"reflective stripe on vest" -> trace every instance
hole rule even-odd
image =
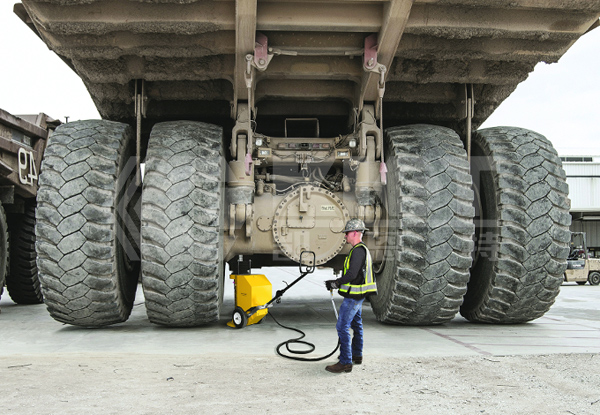
[[[362,246],[364,247],[366,252],[365,265],[363,269],[364,279],[364,283],[359,285],[354,285],[350,283],[343,284],[340,288],[339,291],[355,295],[362,295],[370,293],[376,293],[377,291],[376,285],[373,278],[372,267],[372,259],[369,250],[363,242],[358,242],[351,250],[345,260],[343,274],[344,276],[348,270],[350,262],[350,259],[355,248]]]

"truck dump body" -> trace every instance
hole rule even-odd
[[[35,197],[37,190],[37,178],[43,154],[50,128],[56,128],[54,120],[42,113],[37,116],[31,116],[32,122],[27,121],[21,117],[14,116],[0,108],[0,147],[2,151],[2,157],[0,161],[0,186],[2,186],[2,194],[7,194],[7,190],[12,188],[11,195],[2,199],[3,203],[14,203],[14,194],[27,198]]]
[[[377,99],[375,84],[377,74],[365,74],[362,62],[366,36],[379,34],[377,61],[387,67],[383,118],[386,125],[425,123],[448,126],[456,130],[465,129],[459,123],[465,116],[465,85],[472,85],[476,108],[473,118],[473,128],[481,124],[533,69],[538,62],[556,62],[576,40],[598,22],[600,1],[495,0],[337,1],[133,1],[28,1],[15,5],[15,11],[34,28],[51,49],[64,59],[82,78],[103,118],[131,123],[134,118],[134,79],[145,79],[148,101],[147,118],[150,123],[167,119],[196,119],[223,125],[231,119],[231,107],[248,97],[243,73],[246,67],[245,55],[255,50],[255,32],[264,33],[269,54],[273,56],[266,71],[256,74],[254,99],[259,120],[270,120],[276,123],[258,122],[266,134],[280,134],[285,117],[329,116],[329,123],[323,123],[322,136],[338,134],[346,126],[351,109]]]

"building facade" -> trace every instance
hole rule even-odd
[[[600,156],[561,156],[561,158],[566,175],[569,188],[569,196],[571,200],[571,207],[570,212],[572,217],[571,232],[585,232],[589,251],[592,256],[600,257]]]

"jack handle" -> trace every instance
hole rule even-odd
[[[314,252],[310,251],[303,251],[300,256],[299,267],[301,274],[298,278],[288,285],[283,289],[277,291],[275,297],[272,298],[268,303],[260,307],[265,308],[271,307],[273,302],[280,303],[282,297],[284,293],[307,275],[314,272],[315,268],[316,256]],[[304,270],[302,266],[303,262],[303,258],[306,254],[312,255],[312,259],[307,259],[308,264],[306,266]]]
[[[302,251],[300,256],[299,267],[300,273],[306,275],[315,271],[316,256],[315,252],[311,251]],[[303,271],[303,265],[306,261],[305,268]],[[309,257],[304,260],[302,259],[307,256]]]

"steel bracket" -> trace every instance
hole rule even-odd
[[[471,158],[471,148],[472,126],[472,120],[474,116],[475,106],[475,102],[473,84],[465,84],[463,91],[463,97],[458,108],[459,112],[459,116],[461,120],[465,120],[466,125],[465,132],[465,144],[467,152],[469,162]]]
[[[365,71],[372,71],[376,68],[378,63],[377,58],[378,34],[371,34],[364,39],[364,44],[363,67]]]
[[[269,53],[268,40],[267,36],[260,32],[256,32],[254,53],[253,62],[253,66],[260,71],[266,70],[270,62],[273,57],[273,53]]]
[[[140,186],[142,181],[141,174],[141,126],[142,118],[146,118],[148,100],[145,89],[145,80],[141,79],[135,80],[134,103],[136,122],[136,185]]]

